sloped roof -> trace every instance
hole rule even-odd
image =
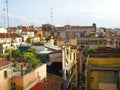
[[[43,90],[44,88],[45,87],[46,87],[48,83],[40,82],[39,82],[29,90]]]
[[[6,66],[7,65],[12,64],[12,63],[6,60],[0,60],[0,67]]]
[[[10,33],[12,34],[6,33],[0,33],[0,38],[9,38],[10,37],[12,38],[23,37],[15,33]]]

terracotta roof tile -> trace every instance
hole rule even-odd
[[[12,63],[6,60],[0,60],[0,67],[7,65],[12,64]]]
[[[43,88],[47,86],[48,83],[40,82],[38,83],[29,90],[43,90]]]
[[[21,36],[15,33],[11,33],[9,36],[9,33],[0,33],[0,38],[7,38],[11,37],[12,38],[21,37]]]

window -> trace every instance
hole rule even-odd
[[[117,72],[111,71],[100,71],[99,74],[99,82],[102,83],[116,83],[117,81],[117,79],[118,75],[117,77],[118,73]]]

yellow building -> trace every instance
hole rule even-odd
[[[97,50],[91,53],[89,57],[87,58],[86,67],[85,74],[86,80],[85,84],[86,88],[86,90],[120,90],[120,51],[117,49],[113,49],[109,50],[111,49],[107,50],[103,49],[101,50]]]

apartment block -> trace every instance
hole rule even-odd
[[[113,48],[109,47],[104,47],[102,48],[96,49],[92,52],[90,54],[88,58],[87,57],[86,67],[85,74],[86,80],[85,82],[86,86],[86,90],[119,90],[120,88],[120,49]]]

